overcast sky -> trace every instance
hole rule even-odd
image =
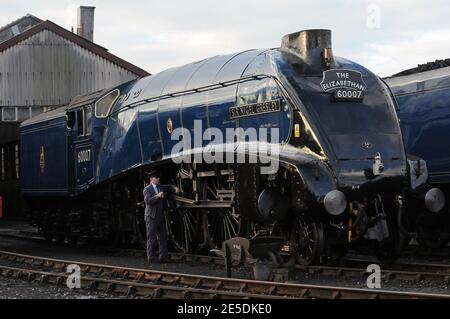
[[[357,61],[383,77],[425,62],[450,57],[450,0],[423,1],[415,0],[342,0],[338,1],[324,0],[305,1],[299,0],[157,0],[85,0],[81,1],[61,0],[0,0],[0,27],[28,13],[32,14],[44,20],[48,19],[68,29],[76,25],[77,6],[82,5],[96,5],[94,41],[107,48],[114,54],[152,73],[214,55],[234,52],[252,48],[276,47],[280,45],[281,37],[285,34],[309,28],[330,28],[333,32],[333,54]]]

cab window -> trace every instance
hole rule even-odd
[[[67,117],[67,127],[72,130],[74,129],[75,123],[76,121],[75,112],[71,111],[72,112],[68,112]]]
[[[111,108],[114,103],[118,97],[120,93],[119,90],[115,90],[110,92],[98,100],[95,105],[95,116],[98,117],[105,117],[108,115]]]
[[[82,136],[91,135],[92,129],[92,109],[91,105],[81,108],[76,111],[77,123],[77,134],[78,136]]]
[[[77,130],[78,136],[82,136],[85,135],[84,116],[84,111],[82,108],[77,110]]]
[[[91,123],[92,121],[92,108],[89,104],[84,110],[85,110],[84,114],[85,122],[85,135],[91,135],[92,127]]]

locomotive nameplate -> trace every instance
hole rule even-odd
[[[266,102],[251,104],[232,107],[229,110],[231,119],[256,115],[265,113],[269,113],[281,111],[281,102],[280,99]]]
[[[321,84],[323,91],[328,93],[332,93],[333,101],[361,102],[364,97],[364,91],[366,90],[367,86],[362,77],[362,74],[359,72],[351,70],[339,69],[331,69],[323,72],[323,78]]]

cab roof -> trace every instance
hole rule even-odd
[[[27,120],[21,123],[20,127],[24,127],[29,126],[34,124],[51,120],[62,117],[65,117],[67,108],[67,106],[62,106],[53,110],[42,113]]]

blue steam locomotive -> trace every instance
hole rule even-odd
[[[386,80],[395,96],[399,108],[398,113],[405,143],[408,153],[416,155],[426,160],[426,166],[428,171],[430,184],[443,190],[446,195],[450,194],[450,157],[449,153],[450,145],[450,58],[424,64],[412,69],[406,70]],[[447,245],[450,239],[450,216],[448,207],[443,207],[434,213],[422,210],[414,210],[409,214],[408,226],[420,242],[431,248],[437,248]]]
[[[145,238],[142,198],[143,179],[147,170],[156,168],[162,172],[163,182],[178,186],[182,193],[171,196],[166,219],[168,231],[174,249],[182,252],[217,247],[230,237],[285,236],[289,249],[300,263],[318,262],[324,257],[339,257],[350,247],[374,249],[380,257],[389,257],[398,253],[406,237],[397,221],[408,203],[417,197],[424,210],[437,210],[445,201],[435,189],[427,189],[427,173],[423,159],[407,159],[393,98],[387,85],[378,77],[360,65],[333,55],[330,30],[308,30],[283,36],[281,48],[248,51],[213,57],[172,69],[110,89],[75,98],[69,105],[38,116],[23,123],[21,129],[21,145],[22,187],[35,220],[43,234],[56,240],[72,241],[90,237],[97,237],[120,242],[143,242]],[[427,192],[426,201],[420,194]]]

